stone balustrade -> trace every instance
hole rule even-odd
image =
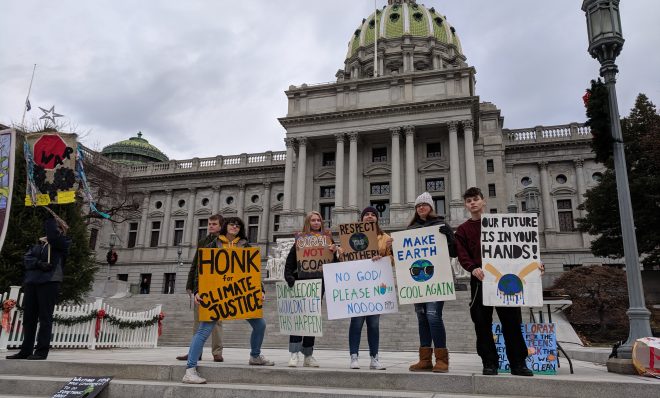
[[[566,125],[544,126],[537,126],[532,128],[516,129],[503,129],[502,133],[504,137],[504,141],[506,145],[512,145],[545,142],[551,142],[584,139],[591,139],[590,128],[580,123],[572,123]]]

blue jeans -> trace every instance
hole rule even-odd
[[[446,348],[446,334],[444,324],[442,318],[442,310],[444,306],[444,301],[439,301],[435,302],[431,302],[414,304],[416,315],[417,313],[419,331],[420,343],[420,347],[431,347],[433,342],[434,348]]]
[[[203,350],[203,346],[210,335],[217,321],[205,321],[199,323],[199,327],[193,337],[189,348],[188,357],[187,368],[192,368],[196,367],[199,358]],[[251,325],[252,329],[250,340],[251,351],[249,356],[256,357],[261,354],[261,346],[265,335],[266,323],[263,318],[259,318],[255,319],[247,319],[247,322]]]
[[[358,354],[362,328],[365,322],[367,323],[367,336],[370,354],[371,358],[378,354],[379,344],[379,319],[380,315],[371,315],[369,316],[353,317],[350,322],[349,331],[349,344],[350,354]]]

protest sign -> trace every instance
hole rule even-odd
[[[297,280],[291,289],[286,282],[276,282],[278,314],[278,322],[281,334],[286,335],[309,336],[322,336],[322,312],[321,308],[322,284],[322,279],[315,279],[311,280]]]
[[[541,275],[539,268],[541,261],[540,256],[538,226],[538,215],[533,213],[522,213],[520,214],[483,214],[481,222],[481,243],[482,265],[485,276],[483,282],[483,305],[488,306],[520,306],[539,307],[543,305]]]
[[[454,284],[446,237],[440,233],[438,225],[422,228],[392,233],[393,247],[399,302],[405,304],[439,301],[456,300]]]
[[[76,176],[76,152],[77,145],[76,134],[53,133],[34,133],[25,135],[28,149],[25,154],[27,167],[27,189],[25,201],[26,206],[36,205],[41,206],[52,204],[65,204],[75,202],[75,193],[77,189]]]
[[[526,360],[526,366],[536,374],[556,374],[558,365],[558,356],[556,334],[556,324],[552,323],[523,323],[521,327],[524,339],[528,349],[528,356]],[[510,372],[510,365],[506,353],[504,338],[502,332],[502,327],[500,323],[493,323],[492,332],[499,358],[499,370],[505,372]]]
[[[82,376],[77,376],[71,380],[52,396],[52,398],[68,398],[72,397],[89,398],[97,397],[109,383],[113,378],[110,376],[102,377]]]
[[[262,318],[263,294],[261,284],[261,263],[259,248],[200,248],[198,253],[199,295],[201,300],[199,314],[199,321]]]
[[[371,259],[348,262],[325,264],[324,269],[324,279],[326,290],[326,305],[329,320],[336,319],[398,312],[394,279],[390,257],[384,257],[377,261]]]
[[[329,249],[333,242],[329,232],[324,234],[312,233],[302,233],[296,234],[296,239],[295,243],[296,247],[297,271],[299,279],[321,278],[323,273],[322,269],[324,264],[333,261],[334,255]]]
[[[0,131],[0,252],[6,235],[11,207],[11,202],[13,187],[13,182],[15,158],[16,135],[14,130],[9,129]]]
[[[340,224],[339,227],[341,248],[343,249],[342,261],[352,261],[372,258],[379,255],[378,250],[378,239],[377,226],[376,222],[361,222],[357,223]]]

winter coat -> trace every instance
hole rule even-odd
[[[49,271],[43,271],[40,269],[25,269],[24,284],[42,284],[52,282],[63,282],[64,265],[70,250],[71,244],[71,239],[65,235],[58,229],[58,225],[55,219],[51,217],[44,221],[44,227],[46,235],[46,239],[50,248],[50,262],[53,266],[53,269]]]

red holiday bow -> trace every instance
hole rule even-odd
[[[12,299],[6,299],[2,304],[2,324],[1,322],[2,327],[6,332],[10,332],[10,313],[12,309],[16,306],[16,300]]]
[[[104,318],[106,314],[105,310],[101,309],[97,311],[96,325],[95,328],[95,338],[99,339],[98,338],[100,332],[101,326],[101,320],[104,319]]]
[[[162,333],[162,320],[164,319],[165,315],[163,312],[159,312],[161,313],[158,316],[158,336],[160,337]]]
[[[585,108],[587,108],[590,99],[591,93],[588,89],[582,98]]]

